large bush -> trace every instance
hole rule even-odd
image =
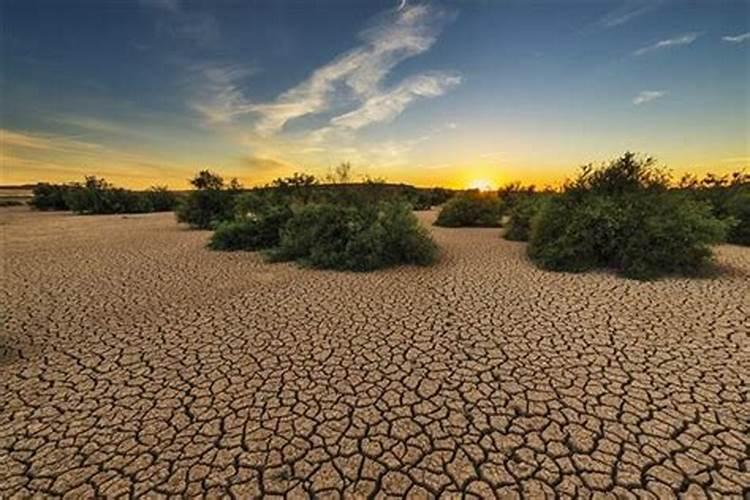
[[[276,260],[295,260],[312,267],[343,270],[366,271],[399,264],[427,265],[434,261],[437,249],[428,232],[414,216],[408,203],[385,203],[374,206],[348,206],[328,204],[310,204],[296,208],[294,215],[282,229],[279,247],[271,255]]]
[[[731,243],[742,245],[750,245],[750,175],[740,172],[736,172],[730,175],[724,176],[709,174],[699,180],[693,176],[685,176],[680,180],[679,190],[689,194],[695,199],[709,203],[712,209],[713,214],[719,218],[726,219],[732,223],[727,239]]]
[[[193,228],[200,229],[209,229],[217,227],[220,223],[233,220],[235,213],[235,199],[241,190],[239,183],[234,179],[227,185],[222,177],[209,171],[205,170],[200,172],[189,182],[196,188],[180,200],[177,205],[176,214],[178,222],[187,223]]]
[[[625,276],[638,279],[648,279],[671,273],[691,274],[699,271],[711,258],[711,245],[723,240],[730,224],[713,216],[709,205],[669,191],[669,177],[654,167],[654,161],[648,158],[642,159],[627,152],[624,156],[599,169],[585,167],[574,182],[566,184],[562,194],[547,201],[533,220],[528,253],[533,260],[546,269],[577,272],[595,268],[614,268]]]
[[[530,236],[532,219],[540,210],[542,205],[546,199],[539,195],[530,195],[514,201],[507,212],[508,216],[508,221],[505,225],[506,229],[504,236],[505,239],[513,241],[528,241]]]
[[[32,189],[32,199],[30,205],[39,210],[69,210],[65,197],[70,186],[63,184],[37,183]]]
[[[241,250],[252,251],[276,247],[279,243],[281,230],[292,216],[292,209],[285,203],[275,203],[271,200],[253,193],[238,196],[237,203],[237,213],[236,220],[224,222],[218,225],[209,243],[210,248],[217,250]]]
[[[479,194],[475,193],[473,194],[465,194],[454,197],[445,203],[438,216],[435,225],[447,227],[497,227],[500,225],[501,211],[497,197],[493,195]]]

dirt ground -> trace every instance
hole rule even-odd
[[[311,271],[289,264],[266,264],[257,253],[213,253],[204,247],[209,234],[179,228],[171,214],[87,217],[2,208],[2,330],[0,334],[0,498],[65,495],[71,498],[131,496],[265,496],[359,498],[371,496],[541,498],[555,495],[585,498],[742,498],[750,489],[750,248],[718,247],[719,275],[709,279],[669,279],[647,283],[624,280],[609,273],[561,274],[539,271],[526,260],[524,244],[503,241],[493,229],[431,229],[443,252],[439,264],[430,268],[405,267],[368,274]],[[435,214],[419,214],[428,222]]]

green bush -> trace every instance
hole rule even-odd
[[[164,212],[174,210],[178,202],[178,198],[176,194],[168,190],[168,187],[158,186],[153,186],[143,193],[138,193],[146,199],[144,203],[150,206],[152,212]]]
[[[250,212],[243,210],[243,215],[234,221],[227,221],[218,225],[209,243],[209,247],[215,250],[241,250],[252,251],[271,248],[278,246],[280,239],[280,232],[292,216],[292,210],[287,205],[265,205]],[[247,208],[247,197],[244,201],[245,209]]]
[[[445,203],[438,216],[435,225],[446,227],[496,227],[500,226],[500,222],[501,212],[498,200],[495,196],[476,194],[466,194],[454,197]]]
[[[234,178],[227,186],[222,177],[209,171],[205,170],[200,172],[189,182],[196,188],[180,200],[175,211],[178,222],[189,224],[191,228],[202,229],[211,229],[217,227],[220,223],[233,220],[235,215],[235,200],[242,188]]]
[[[376,206],[347,206],[328,204],[310,204],[296,208],[294,215],[282,229],[279,247],[270,254],[274,260],[295,260],[312,267],[343,270],[366,271],[401,264],[428,265],[434,261],[437,249],[429,234],[412,213],[409,204],[384,202]]]
[[[700,180],[693,176],[685,176],[680,181],[678,189],[685,193],[688,193],[695,199],[709,203],[715,216],[732,222],[732,226],[727,237],[728,242],[741,245],[750,245],[750,175],[739,171],[727,176],[718,176],[710,173]]]
[[[129,190],[115,187],[104,179],[100,179],[93,176],[87,176],[83,184],[71,184],[66,191],[64,197],[66,203],[70,210],[80,214],[104,214],[127,213],[141,213],[154,211],[149,200],[144,196]]]
[[[734,224],[730,230],[727,239],[730,243],[747,246],[750,245],[750,185],[744,189],[736,192],[727,200],[727,212],[734,222]]]
[[[562,194],[547,201],[533,220],[528,252],[531,258],[545,269],[575,272],[596,268],[613,268],[628,278],[649,279],[672,273],[692,274],[698,272],[712,258],[710,245],[721,242],[731,224],[712,215],[709,205],[668,190],[668,177],[654,169],[652,159],[641,160],[630,153],[599,169],[584,168],[578,179],[566,185]]]
[[[32,189],[32,199],[30,205],[39,210],[69,210],[65,197],[67,192],[70,188],[70,186],[62,184],[38,183]]]
[[[504,238],[511,241],[528,241],[530,236],[532,220],[535,215],[540,211],[545,199],[538,195],[533,195],[517,200],[509,211],[509,218],[506,227]]]

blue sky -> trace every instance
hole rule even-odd
[[[183,188],[191,173],[206,166],[253,185],[300,170],[321,174],[341,161],[351,161],[356,172],[424,185],[463,186],[481,180],[493,185],[517,179],[535,183],[558,182],[583,162],[606,160],[628,149],[651,154],[676,171],[723,172],[749,167],[750,151],[750,1],[606,1],[407,1],[61,0],[1,0],[2,183],[73,180],[92,172],[124,185],[145,186],[157,183]]]

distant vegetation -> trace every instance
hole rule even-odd
[[[447,227],[499,227],[501,222],[502,208],[498,198],[494,193],[466,192],[451,199],[444,205],[435,221],[435,225]]]
[[[189,182],[196,188],[178,202],[176,210],[177,221],[189,224],[191,228],[202,229],[213,229],[223,222],[234,220],[236,198],[242,191],[242,187],[237,180],[233,179],[228,183],[219,175],[207,170],[202,170]]]
[[[93,176],[88,176],[83,183],[54,184],[44,183],[39,183],[32,188],[32,198],[29,205],[39,210],[69,210],[81,214],[148,213],[149,212],[170,211],[174,209],[177,200],[177,196],[164,187],[153,187],[145,191],[136,191],[116,187],[104,180]]]

